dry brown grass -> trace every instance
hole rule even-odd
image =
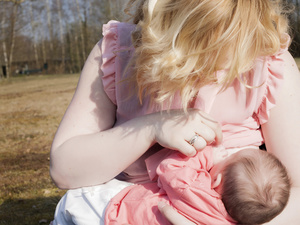
[[[53,184],[49,176],[49,154],[51,143],[58,125],[73,95],[79,75],[46,75],[42,76],[32,76],[15,78],[0,81],[0,192],[0,225],[9,224],[9,225],[26,224],[49,224],[53,216],[56,204],[64,192],[56,188]]]

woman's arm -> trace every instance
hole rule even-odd
[[[74,96],[61,122],[54,139],[51,150],[51,165],[50,170],[52,178],[59,188],[74,188],[99,184],[107,181],[115,176],[133,162],[147,150],[153,142],[153,138],[152,131],[145,120],[138,118],[123,125],[111,129],[115,122],[115,114],[116,108],[104,92],[101,78],[102,73],[99,68],[101,64],[101,52],[100,50],[101,42],[99,42],[92,51],[84,67]]]
[[[289,224],[293,225],[299,224],[300,218],[299,210],[300,196],[300,137],[299,139],[300,131],[300,74],[296,64],[291,55],[287,52],[282,56],[285,62],[284,84],[276,103],[276,107],[271,110],[270,117],[267,123],[262,125],[262,129],[266,144],[267,150],[277,156],[281,160],[288,170],[292,183],[291,195],[287,206],[283,212],[268,224]]]
[[[157,142],[165,147],[180,151],[185,154],[190,155],[195,154],[195,148],[188,144],[185,140],[190,140],[194,135],[196,131],[208,142],[215,140],[220,143],[222,136],[220,126],[205,115],[196,110],[190,110],[188,115],[181,111],[176,111],[157,113],[147,115],[133,119],[121,125],[113,127],[115,120],[116,107],[107,96],[103,88],[102,79],[102,71],[99,69],[101,64],[101,52],[100,50],[101,42],[99,42],[92,51],[84,67],[74,96],[63,118],[55,136],[52,146],[50,156],[50,169],[51,177],[59,188],[75,188],[100,184],[105,182],[113,178],[141,156],[153,143]]]
[[[283,224],[298,225],[300,220],[299,208],[300,198],[300,137],[299,139],[300,131],[300,74],[296,64],[290,53],[286,52],[283,56],[285,63],[285,77],[284,84],[276,103],[276,107],[271,110],[270,118],[267,123],[262,125],[262,129],[268,151],[276,155],[284,164],[286,166],[291,178],[292,186],[290,198],[287,206],[282,213],[272,220],[268,225],[281,225]],[[162,214],[174,225],[192,225],[193,223],[178,213],[169,205],[164,205],[159,207]]]

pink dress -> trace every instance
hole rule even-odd
[[[197,224],[214,224],[231,225],[236,223],[230,218],[224,206],[220,196],[211,186],[211,177],[208,172],[213,165],[212,160],[212,152],[211,147],[207,147],[206,149],[198,153],[193,157],[187,157],[180,153],[168,150],[169,149],[162,150],[147,159],[147,166],[150,171],[154,171],[149,175],[154,182],[149,183],[133,185],[124,189],[111,200],[106,210],[105,221],[105,225],[132,224],[156,225],[163,224],[171,224],[159,211],[157,205],[160,200],[171,205],[186,217]],[[152,168],[157,161],[161,161],[157,168]]]
[[[283,81],[283,61],[280,55],[288,49],[283,47],[278,53],[272,56],[256,58],[253,69],[246,74],[247,80],[247,84],[254,88],[247,88],[236,79],[225,91],[219,92],[221,87],[216,84],[203,87],[199,92],[195,101],[195,107],[209,114],[222,125],[223,137],[223,144],[226,149],[243,147],[248,146],[259,146],[264,142],[262,134],[260,129],[260,125],[268,121],[269,115],[269,110],[275,106],[276,95]],[[132,91],[133,89],[126,80],[131,74],[131,68],[126,68],[134,51],[131,40],[131,32],[135,29],[135,25],[126,23],[122,23],[115,21],[111,21],[103,27],[103,39],[101,47],[102,57],[102,64],[101,69],[104,74],[102,78],[105,91],[112,102],[117,105],[116,120],[116,126],[133,118],[158,111],[158,106],[154,105],[149,106],[149,98],[144,99],[142,106]],[[131,165],[121,174],[116,178],[136,183],[149,181],[149,177],[147,171],[144,161],[148,156],[159,150],[159,146],[154,146],[139,160]],[[176,109],[180,108],[180,97],[176,96],[171,108]],[[217,77],[221,79],[225,72],[222,70],[217,72]],[[287,44],[289,39],[287,34]]]
[[[246,74],[247,79],[247,84],[253,86],[251,89],[247,88],[237,80],[227,89],[219,94],[220,87],[217,85],[206,86],[200,90],[195,101],[195,107],[209,114],[222,125],[224,145],[226,149],[250,146],[259,146],[264,142],[262,134],[260,129],[260,125],[268,121],[269,115],[269,110],[275,106],[276,96],[283,81],[283,61],[280,55],[288,49],[283,47],[277,54],[267,57],[260,57],[255,61],[253,69]],[[127,67],[129,61],[134,52],[134,48],[131,42],[131,32],[135,29],[135,25],[115,21],[111,21],[103,27],[103,40],[97,44],[89,56],[90,66],[100,67],[103,73],[102,79],[105,92],[110,99],[116,106],[116,125],[121,124],[133,118],[158,111],[158,107],[154,105],[149,106],[149,99],[144,99],[142,106],[133,93],[133,89],[126,80],[131,74],[131,69]],[[135,183],[150,182],[150,176],[152,180],[156,173],[152,168],[156,168],[160,160],[155,159],[156,153],[163,148],[157,145],[155,145],[144,154],[141,158],[131,165],[115,179],[108,183],[92,187],[69,190],[59,203],[56,211],[54,224],[75,224],[95,224],[103,224],[105,206],[115,194],[128,185],[128,183],[119,181],[117,179]],[[180,97],[176,96],[176,100],[170,108],[175,109],[180,108]],[[216,76],[221,79],[225,71],[219,71]],[[148,167],[151,171],[147,171],[145,160],[147,160]],[[156,190],[160,191],[155,183]]]

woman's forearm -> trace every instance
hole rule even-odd
[[[59,188],[72,188],[95,185],[108,181],[117,175],[140,157],[152,145],[157,142],[164,147],[179,151],[186,155],[194,155],[196,152],[195,146],[189,145],[188,140],[195,135],[195,133],[199,134],[205,143],[215,141],[218,145],[222,140],[222,135],[219,123],[214,122],[199,110],[189,110],[188,114],[181,110],[171,110],[142,116],[131,120],[119,126],[98,132],[82,135],[75,135],[62,141],[54,141],[51,153],[51,176]],[[59,129],[59,136],[62,136],[63,131]],[[68,127],[67,131],[71,132]],[[58,142],[62,144],[54,144]]]
[[[143,116],[145,117],[136,118],[121,125],[98,133],[76,136],[71,138],[55,148],[51,150],[51,165],[50,170],[52,178],[58,187],[63,188],[74,188],[99,184],[107,181],[111,179],[126,168],[137,159],[152,145],[154,140],[152,132],[151,116]]]

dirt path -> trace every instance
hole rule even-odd
[[[59,190],[53,185],[49,176],[49,154],[51,143],[58,125],[70,101],[75,90],[79,75],[55,75],[51,76],[38,76],[15,78],[8,80],[0,81],[0,224],[48,224],[53,216],[55,206],[59,198],[64,192]]]

